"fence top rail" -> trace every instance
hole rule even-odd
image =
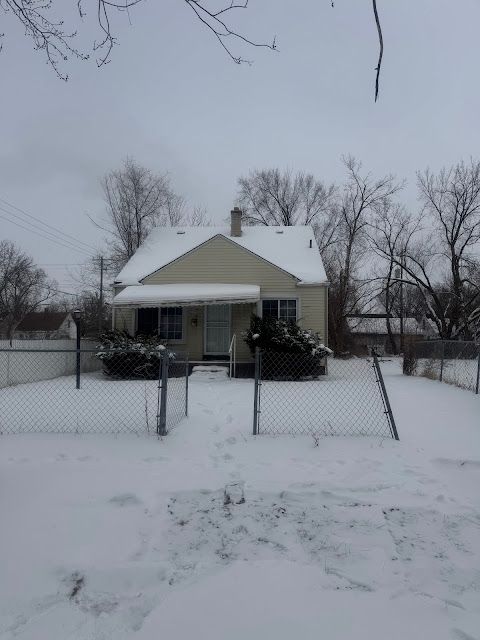
[[[444,343],[457,344],[466,344],[478,347],[480,347],[480,343],[472,340],[465,341],[467,340],[443,339],[436,338],[429,340],[415,340],[414,343],[415,345],[422,344],[440,344]]]
[[[20,349],[14,348],[10,349],[6,348],[0,348],[0,354],[4,354],[21,353],[25,354],[36,353],[62,353],[71,354],[120,355],[130,354],[140,356],[147,355],[137,350],[121,349],[111,349],[113,350],[99,348],[95,349],[42,349]],[[179,364],[189,362],[188,356],[184,354],[178,354],[172,358],[172,362]],[[163,351],[156,352],[152,351],[148,355],[153,356],[157,355],[162,358]]]
[[[78,349],[36,349],[26,348],[22,349],[16,348],[0,348],[0,353],[74,353],[81,352],[79,353],[112,354],[124,354],[129,353],[141,355],[145,355],[141,351],[129,349],[103,349],[99,347],[95,349],[86,349],[82,348]],[[158,351],[159,356],[162,352]],[[153,351],[148,353],[154,354]]]

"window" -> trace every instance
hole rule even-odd
[[[282,299],[274,300],[268,299],[262,301],[262,313],[263,317],[273,317],[282,320],[295,322],[297,319],[297,303],[296,299]]]
[[[183,311],[182,307],[164,307],[160,309],[159,338],[169,341],[181,341],[183,337]]]
[[[144,308],[138,309],[137,318],[137,333],[141,335],[157,335],[158,331],[158,308]]]

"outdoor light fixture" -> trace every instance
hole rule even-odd
[[[197,317],[195,317],[191,319],[191,326],[193,327],[197,327],[198,323],[198,321]]]
[[[75,321],[78,322],[81,318],[81,310],[77,308],[78,309],[76,309],[72,311],[72,315]]]

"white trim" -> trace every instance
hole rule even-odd
[[[203,339],[203,355],[215,355],[222,356],[229,355],[228,346],[226,352],[211,352],[206,350],[207,340],[207,315],[210,305],[204,307],[204,316]],[[232,331],[232,305],[230,304],[221,303],[215,306],[229,306],[229,338],[228,342],[230,343]]]

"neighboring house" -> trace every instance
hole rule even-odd
[[[14,335],[14,339],[73,339],[76,335],[76,327],[75,322],[69,312],[50,312],[46,310],[45,311],[29,313],[17,326]]]
[[[289,227],[241,227],[241,211],[235,208],[231,213],[231,228],[210,227],[156,228],[118,275],[114,283],[113,327],[130,333],[157,334],[171,346],[188,353],[192,361],[227,358],[232,337],[236,336],[238,362],[251,362],[251,355],[241,333],[248,328],[251,314],[270,315],[287,320],[298,320],[301,325],[319,333],[323,341],[327,341],[327,279],[312,228],[307,226]]]
[[[353,343],[352,350],[357,355],[369,354],[374,347],[378,354],[389,354],[393,353],[391,341],[388,333],[387,314],[359,314],[348,316],[347,321]],[[427,320],[420,321],[413,317],[404,317],[403,322],[403,332],[404,340],[421,339],[426,339],[432,335],[433,331]],[[401,334],[401,322],[399,317],[390,317],[390,326],[393,339],[396,345],[397,352],[400,352]]]

